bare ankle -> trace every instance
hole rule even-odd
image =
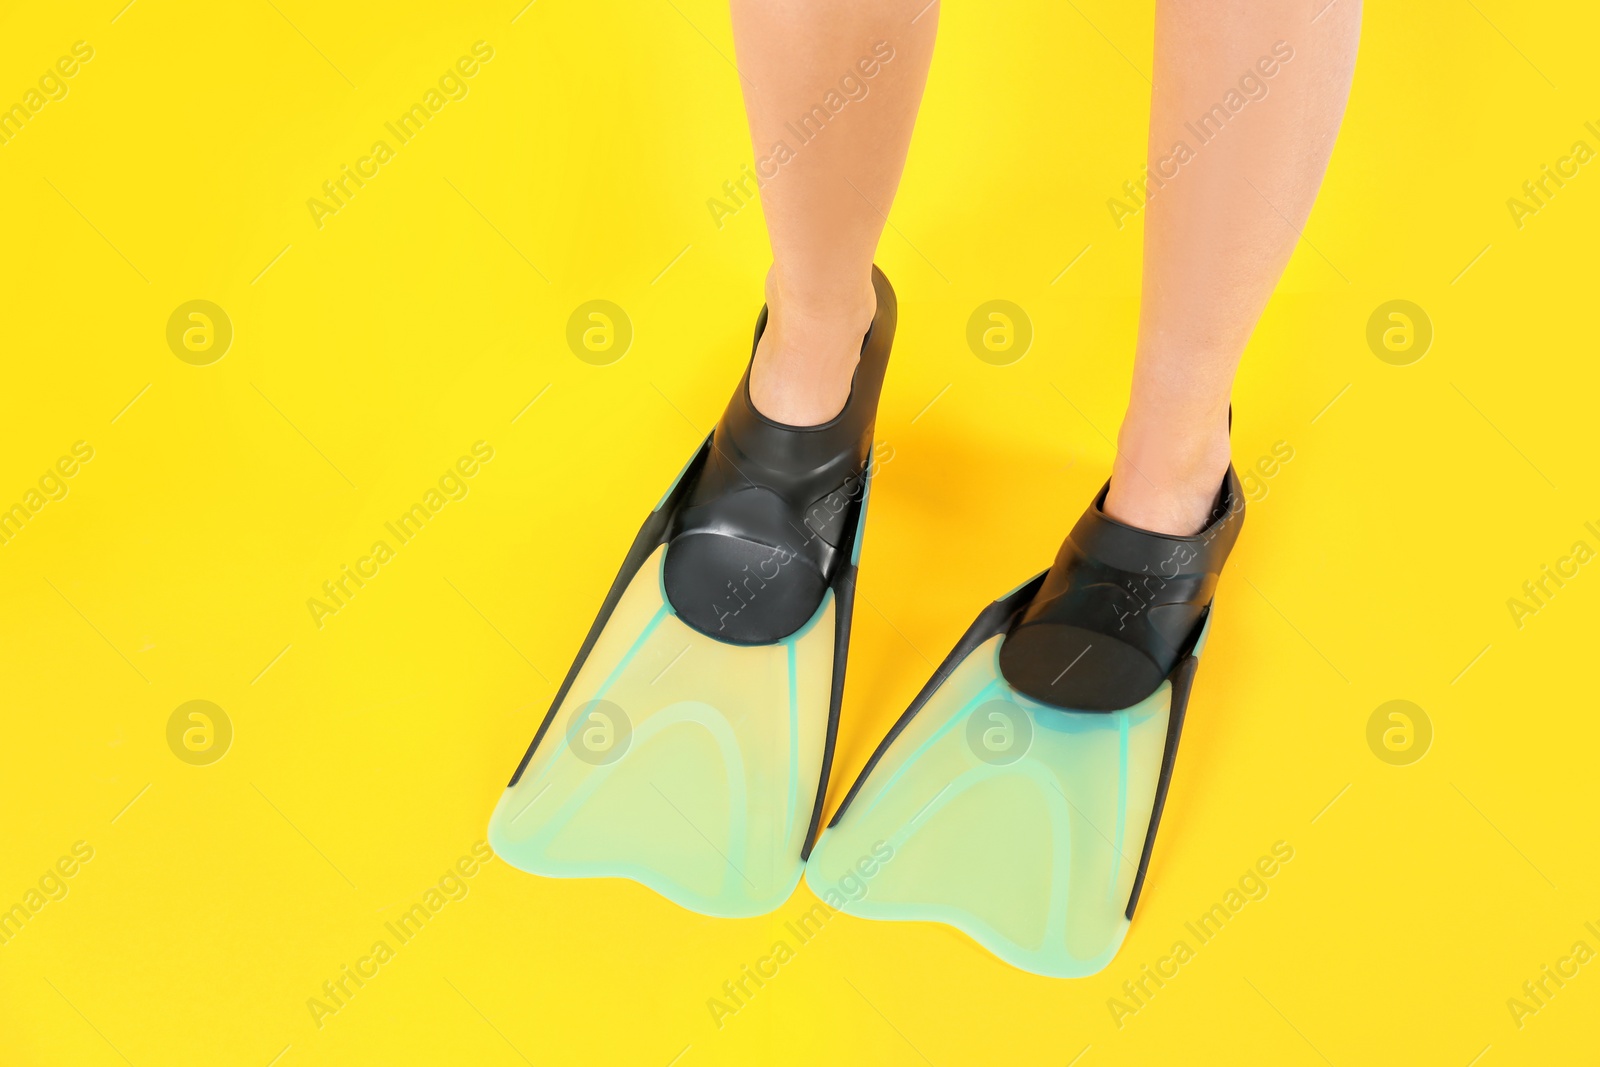
[[[876,311],[876,295],[869,270],[858,277],[842,280],[833,278],[803,279],[783,274],[773,265],[765,278],[765,294],[771,318],[803,323],[835,332],[858,332],[864,334]]]
[[[751,399],[757,410],[775,421],[798,426],[817,425],[840,413],[848,399],[862,340],[876,312],[876,300],[869,276],[862,287],[823,291],[786,285],[774,269],[767,277],[768,322],[753,359],[750,377]]]
[[[1226,413],[1216,420],[1208,419],[1187,427],[1181,420],[1147,422],[1129,417],[1119,434],[1118,453],[1104,510],[1110,517],[1140,529],[1186,537],[1204,530],[1230,457]]]

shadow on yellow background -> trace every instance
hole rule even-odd
[[[7,214],[0,425],[0,708],[0,908],[1,1060],[8,1064],[777,1063],[1562,1063],[1591,1054],[1600,979],[1600,864],[1592,849],[1597,728],[1587,681],[1600,579],[1575,556],[1600,549],[1600,480],[1594,470],[1593,254],[1600,186],[1587,163],[1533,203],[1523,186],[1600,136],[1591,8],[1484,0],[1369,5],[1351,106],[1317,209],[1252,345],[1236,391],[1235,460],[1259,469],[1246,532],[1224,585],[1148,887],[1124,951],[1102,975],[1065,983],[1010,970],[947,927],[832,919],[804,942],[787,925],[816,903],[804,887],[775,915],[731,922],[690,915],[631,883],[539,881],[487,856],[484,826],[641,519],[714,421],[744,361],[767,254],[759,205],[708,210],[750,159],[725,8],[713,0],[337,6],[282,0],[216,5],[109,0],[0,13],[0,104],[23,104],[0,144],[0,190]],[[895,453],[875,484],[831,809],[894,717],[982,604],[1041,568],[1108,468],[1134,346],[1141,224],[1107,208],[1142,167],[1152,26],[1148,5],[947,4],[923,116],[879,259],[900,290],[901,328],[878,428]],[[994,298],[1023,308],[1034,334],[1025,356],[996,367],[967,347],[968,316]],[[623,308],[633,334],[621,359],[594,366],[568,348],[568,316],[594,298]],[[794,956],[719,1021],[707,1007],[782,939]],[[1275,848],[1293,855],[1246,896],[1240,879]],[[403,122],[436,89],[426,122]]]

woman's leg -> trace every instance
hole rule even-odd
[[[1231,386],[1240,356],[1298,238],[1324,174],[1348,96],[1359,36],[1361,0],[1333,0],[1319,11],[1309,0],[1158,0],[1149,152],[1151,183],[1145,221],[1143,299],[1135,371],[1105,510],[1111,517],[1142,529],[1188,535],[1204,527],[1229,457],[1227,415]]]
[[[809,0],[803,3],[775,3],[770,0],[732,0],[733,31],[774,260],[765,285],[770,319],[755,354],[749,383],[755,408],[774,421],[801,426],[827,421],[844,407],[863,336],[876,310],[869,269],[903,168],[932,53],[939,8],[922,0]]]

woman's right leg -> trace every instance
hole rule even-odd
[[[1179,535],[1204,528],[1229,461],[1228,402],[1238,361],[1307,221],[1339,130],[1352,80],[1362,13],[1360,0],[1312,6],[1295,0],[1161,0],[1157,5],[1149,164],[1153,179],[1145,220],[1142,308],[1133,383],[1105,508],[1106,514],[1138,528]]]
[[[751,400],[762,415],[781,423],[803,427],[827,421],[844,408],[862,341],[876,309],[870,268],[904,165],[931,58],[939,7],[924,0],[809,0],[797,4],[768,0],[731,0],[733,30],[773,258],[765,286],[770,320],[755,352],[750,377]]]

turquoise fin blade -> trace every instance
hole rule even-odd
[[[833,671],[836,601],[830,590],[809,622],[790,637],[766,647],[732,645],[707,636],[680,622],[665,598],[660,577],[664,547],[657,547],[627,585],[542,737],[490,819],[490,842],[499,856],[520,869],[551,877],[619,877],[635,880],[688,909],[731,918],[767,913],[789,898],[801,875],[801,855],[823,759]]]
[[[1057,977],[1085,977],[1106,968],[1127,934],[1148,837],[1171,763],[1175,676],[1134,707],[1116,712],[1075,712],[1039,703],[1011,689],[998,670],[999,632],[973,635],[984,638],[955,662],[948,662],[880,749],[809,858],[806,881],[825,902],[850,914],[879,920],[941,922],[961,930],[1002,960],[1026,971]],[[1178,685],[1180,716],[1188,685]],[[1026,586],[1011,596],[1032,595]]]

